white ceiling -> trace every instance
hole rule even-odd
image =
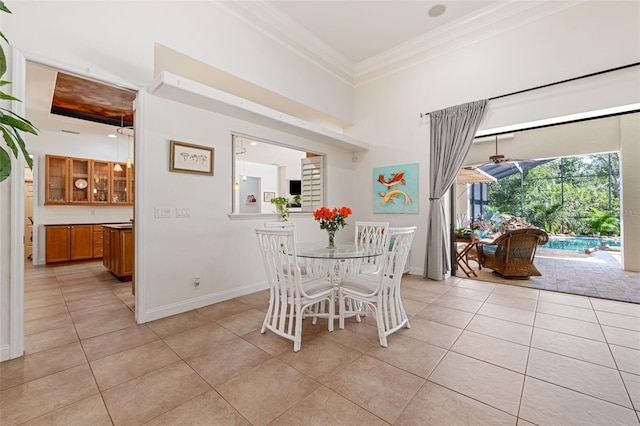
[[[373,57],[415,38],[478,12],[497,1],[494,0],[448,0],[444,1],[416,0],[409,1],[401,0],[344,0],[340,1],[316,0],[279,0],[266,2],[273,8],[301,26],[354,64]],[[436,17],[429,16],[429,10],[438,5],[445,6],[445,13]]]

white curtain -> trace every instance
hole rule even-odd
[[[446,215],[442,198],[454,182],[467,154],[485,111],[488,100],[481,100],[436,111],[430,113],[430,182],[429,213],[427,227],[427,240],[425,264],[425,277],[442,281],[450,270],[450,235],[446,222]]]

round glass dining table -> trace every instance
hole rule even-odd
[[[333,284],[337,286],[343,278],[350,276],[358,273],[363,260],[381,256],[383,252],[383,248],[367,245],[361,245],[354,242],[350,243],[338,243],[333,247],[328,247],[327,242],[317,243],[301,243],[297,244],[297,257],[304,259],[307,270],[307,274],[317,278],[324,278],[330,280]]]

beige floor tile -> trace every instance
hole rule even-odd
[[[252,309],[215,321],[219,324],[236,335],[241,336],[261,328],[265,318],[265,313],[256,309]]]
[[[256,330],[250,333],[246,334],[241,338],[270,354],[274,356],[288,350],[293,350],[293,342],[267,330],[265,333],[260,333],[260,330]]]
[[[72,343],[79,340],[75,328],[72,326],[50,330],[28,335],[25,336],[25,354],[32,354]]]
[[[317,388],[318,384],[306,376],[277,359],[272,359],[224,383],[216,389],[223,397],[229,403],[254,425],[266,425],[286,411],[297,404]]]
[[[0,363],[0,389],[5,389],[37,379],[87,362],[79,342],[67,345],[51,349]]]
[[[514,285],[510,285],[498,284],[494,290],[492,294],[500,294],[518,297],[534,299],[538,299],[540,290],[525,287],[521,287]]]
[[[534,299],[507,295],[498,293],[495,293],[490,295],[486,301],[489,303],[520,309],[531,311],[535,311],[538,301]]]
[[[307,343],[303,344],[299,352],[288,351],[284,352],[277,358],[299,371],[315,380],[322,382],[333,372],[342,366],[347,364],[361,356],[361,352],[352,349],[338,343],[324,336],[320,336]]]
[[[499,285],[492,283],[465,278],[458,281],[455,285],[457,287],[467,288],[487,292],[491,292]]]
[[[524,374],[526,369],[529,348],[530,347],[465,330],[450,350],[471,357]]]
[[[434,304],[473,313],[475,313],[479,310],[482,305],[482,302],[474,300],[458,297],[450,296],[445,294],[439,297],[433,301],[433,305]]]
[[[56,304],[38,307],[25,310],[24,317],[25,321],[35,320],[36,319],[54,316],[64,313],[68,311],[66,304],[63,302]]]
[[[588,309],[592,309],[592,306],[590,302],[589,298],[581,296],[574,295],[561,293],[557,292],[541,291],[539,297],[539,302],[548,302],[582,308]]]
[[[334,375],[327,381],[326,386],[346,398],[388,422],[393,423],[425,382],[425,380],[378,360],[364,355],[355,362],[351,363]]]
[[[548,314],[596,323],[598,322],[594,311],[592,310],[554,303],[546,302],[539,302],[538,304],[537,311]]]
[[[426,307],[417,313],[416,316],[435,322],[463,329],[466,327],[473,317],[472,313],[449,308],[442,306],[431,304]]]
[[[428,303],[413,300],[406,298],[403,295],[402,300],[403,306],[405,309],[408,318],[411,318],[426,307],[428,306]]]
[[[136,325],[109,333],[83,340],[81,342],[86,355],[89,361],[93,361],[113,354],[160,339],[145,325]]]
[[[450,351],[436,368],[429,378],[429,380],[455,391],[513,415],[517,416],[524,376],[518,373],[481,361],[462,355]]]
[[[420,390],[416,396],[409,404],[395,424],[400,425],[422,425],[426,426],[455,425],[479,425],[512,426],[516,424],[516,417],[508,414],[441,386],[428,381]]]
[[[211,322],[206,317],[195,311],[189,311],[184,313],[175,315],[150,322],[146,324],[152,331],[162,338],[204,325]]]
[[[343,345],[360,352],[364,352],[372,347],[380,344],[377,329],[373,326],[364,322],[359,323],[351,323],[345,324],[345,329],[339,329],[336,323],[336,327],[333,332],[325,334],[330,339]],[[306,344],[304,338],[302,344]]]
[[[431,321],[416,316],[411,319],[411,328],[409,329],[404,328],[396,332],[396,334],[425,342],[442,348],[449,349],[462,332],[462,329],[457,328]]]
[[[130,327],[135,325],[134,316],[132,312],[125,306],[121,303],[115,303],[73,312],[70,313],[79,336],[83,339]]]
[[[124,425],[141,424],[177,407],[210,389],[204,380],[183,362],[179,361],[173,364],[109,389],[102,393],[106,406],[115,425]]]
[[[517,422],[517,426],[536,426],[536,425],[532,423],[527,421],[520,418],[519,418]]]
[[[87,363],[36,380],[4,390],[0,392],[0,423],[4,426],[15,425],[35,418],[78,401],[87,397],[98,393],[97,387]]]
[[[199,354],[208,352],[212,346],[235,338],[236,336],[228,330],[217,324],[213,323],[203,325],[199,327],[184,331],[164,338],[165,343],[174,350],[180,357],[185,358],[191,357]]]
[[[602,330],[603,330],[608,343],[626,347],[638,350],[640,350],[640,332],[614,327],[602,326]]]
[[[432,291],[425,287],[419,288],[406,288],[401,290],[403,299],[407,299],[416,301],[424,303],[430,303],[434,300],[439,297],[441,293]]]
[[[628,392],[635,410],[640,410],[640,375],[637,375],[624,372],[621,372],[622,379]]]
[[[531,346],[536,348],[593,363],[612,368],[616,368],[610,349],[606,343],[584,338],[538,328],[534,328]]]
[[[230,340],[226,341],[210,346],[209,351],[186,359],[187,363],[214,388],[219,385],[263,363],[272,358],[271,355],[238,337],[234,337]]]
[[[64,298],[66,302],[76,302],[80,303],[84,299],[103,296],[112,296],[113,292],[106,286],[97,285],[93,284],[85,284],[81,286],[76,286],[65,288],[62,290]]]
[[[597,312],[597,316],[600,324],[615,327],[636,331],[640,332],[640,317],[631,316],[618,314],[614,313],[604,312]]]
[[[109,292],[104,294],[94,296],[79,298],[81,299],[69,300],[67,302],[68,311],[72,312],[93,307],[119,302],[119,300],[113,293]]]
[[[59,425],[70,425],[112,426],[111,420],[100,395],[94,395],[71,404],[25,423],[21,426],[35,426],[40,425],[44,426]]]
[[[36,319],[35,320],[25,321],[25,335],[29,335],[51,330],[73,326],[73,322],[69,313],[65,313],[49,317]]]
[[[381,426],[389,424],[329,389],[322,386],[279,417],[269,425],[276,426],[332,425],[367,426]]]
[[[41,298],[54,296],[58,296],[62,295],[61,289],[57,285],[50,288],[46,288],[30,290],[26,289],[25,292],[25,300],[31,300]]]
[[[26,311],[27,310],[40,307],[53,305],[55,304],[64,303],[64,299],[61,294],[58,294],[50,296],[35,298],[25,297],[24,307]],[[58,286],[55,283],[54,286]]]
[[[524,345],[529,345],[531,338],[533,327],[504,320],[480,315],[476,315],[472,320],[467,327],[467,330]]]
[[[365,353],[367,355],[385,362],[406,371],[426,379],[445,354],[446,350],[415,339],[401,336],[396,336],[387,348],[379,346],[374,346]]]
[[[104,390],[172,364],[180,359],[163,341],[156,341],[143,345],[122,351],[97,360],[90,363],[96,381],[101,391]]]
[[[490,296],[491,291],[487,291],[471,289],[462,287],[455,286],[446,292],[445,295],[449,296],[458,297],[474,300],[482,302],[486,300]]]
[[[203,315],[212,321],[218,320],[243,312],[251,309],[251,306],[240,302],[234,299],[232,299],[207,306],[196,310],[199,313]]]
[[[618,371],[616,370],[560,355],[532,348],[530,352],[527,375],[533,377],[614,403],[630,408],[631,405]]]
[[[224,400],[221,396],[214,391],[210,390],[159,416],[144,425],[147,426],[204,425],[220,425],[239,426],[250,425],[250,423],[244,418]]]
[[[590,298],[593,308],[597,311],[608,312],[631,316],[640,317],[640,304],[635,303],[630,303],[607,300],[595,298]]]
[[[535,312],[521,309],[513,308],[506,306],[489,303],[486,303],[479,309],[478,314],[505,320],[531,326],[534,324]]]
[[[519,416],[524,419],[538,425],[583,426],[587,424],[596,425],[626,426],[638,424],[638,420],[632,410],[577,392],[532,378],[528,376],[525,381],[522,400]]]
[[[236,298],[237,301],[248,305],[256,309],[266,312],[269,302],[269,290],[264,290]]]
[[[624,371],[638,375],[640,375],[640,350],[637,350],[621,346],[611,344],[609,346],[619,370]]]
[[[604,335],[599,324],[584,321],[576,320],[569,318],[556,316],[543,313],[537,313],[534,326],[537,328],[545,329],[603,342],[605,341]]]

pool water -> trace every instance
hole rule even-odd
[[[539,248],[573,251],[577,251],[581,252],[588,248],[593,248],[599,246],[602,242],[606,243],[609,247],[615,247],[620,248],[621,244],[619,239],[607,238],[585,237],[562,237],[550,236],[549,242]]]

